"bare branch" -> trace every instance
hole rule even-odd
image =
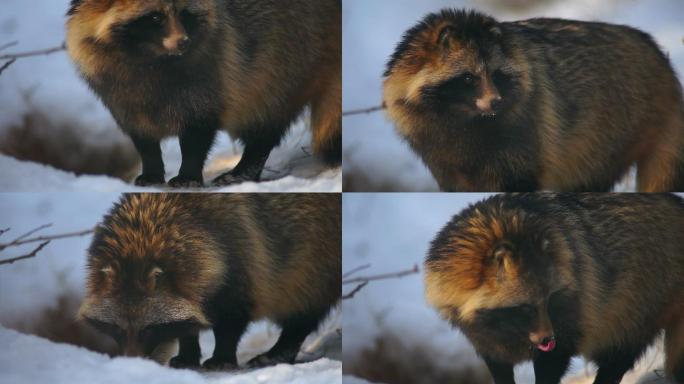
[[[58,52],[66,50],[66,43],[62,43],[60,46],[52,47],[44,49],[37,50],[17,53],[0,55],[0,60],[9,60],[30,57],[36,56],[47,55]]]
[[[10,42],[3,45],[0,45],[0,51],[1,51],[5,49],[9,48],[18,44],[18,41],[12,41],[14,42]]]
[[[15,58],[16,59],[12,59],[3,64],[1,68],[0,66],[0,75],[10,66],[15,62],[16,62],[17,59]]]
[[[10,259],[0,260],[0,265],[7,264],[11,264],[17,261],[34,257],[47,245],[50,243],[50,239],[42,243],[31,252],[27,254],[11,258]]]
[[[349,293],[342,295],[341,299],[343,300],[352,298],[371,281],[395,278],[399,278],[419,272],[418,264],[414,265],[412,269],[397,272],[382,274],[378,275],[345,279],[351,275],[365,269],[369,268],[371,264],[365,264],[344,273],[342,283],[343,285],[355,283],[357,284]]]
[[[48,223],[31,230],[24,234],[16,238],[11,244],[15,244],[31,235],[32,235],[38,232],[43,229],[50,227],[54,224]]]
[[[372,265],[370,264],[365,264],[360,266],[359,266],[350,270],[350,271],[345,272],[342,276],[343,279],[348,277],[353,274],[365,269],[369,268]]]
[[[8,243],[0,243],[0,251],[1,251],[9,247],[18,246],[25,244],[67,238],[84,236],[93,233],[95,229],[89,229],[81,231],[68,233],[44,236],[39,236],[31,238],[26,238],[35,232],[48,227],[52,224],[47,224],[30,231],[26,234],[22,235],[18,238]]]
[[[419,269],[417,263],[412,269],[391,273],[382,274],[378,275],[352,278],[342,281],[343,286],[345,284],[359,283],[371,281],[388,279],[393,278],[400,278],[409,275],[419,273]]]
[[[357,293],[364,287],[369,283],[369,281],[365,281],[359,284],[347,294],[343,295],[341,298],[342,300],[349,299],[353,298],[356,293]]]
[[[343,112],[341,116],[347,116],[363,114],[367,114],[375,112],[380,111],[386,108],[386,106],[384,102],[383,104],[379,106],[375,106],[367,108],[351,110]]]

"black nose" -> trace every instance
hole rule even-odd
[[[189,46],[191,41],[190,40],[187,36],[183,36],[177,43],[177,47],[179,51],[184,52],[188,49]]]
[[[500,107],[502,100],[503,99],[499,96],[491,100],[490,105],[492,110],[496,111]]]
[[[552,336],[548,337],[543,338],[540,344],[543,345],[549,344],[555,338]]]

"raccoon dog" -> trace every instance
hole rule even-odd
[[[69,53],[83,77],[108,108],[119,125],[131,138],[142,159],[142,173],[136,180],[137,185],[160,184],[166,181],[159,140],[171,136],[179,136],[182,162],[178,175],[169,181],[170,186],[198,186],[203,184],[202,169],[218,129],[224,129],[245,146],[241,160],[235,168],[215,179],[213,184],[224,185],[247,180],[258,181],[271,150],[278,145],[289,127],[307,105],[311,107],[314,151],[332,166],[341,161],[341,0],[72,0],[67,25],[67,44]]]
[[[388,63],[384,83],[384,102],[398,132],[425,163],[444,191],[608,191],[633,164],[637,164],[637,188],[644,192],[684,190],[684,108],[681,86],[667,57],[648,34],[629,27],[602,23],[543,18],[503,23],[477,12],[444,10],[429,15],[407,32]]]
[[[87,293],[78,316],[115,339],[126,356],[148,356],[170,341],[179,340],[179,354],[170,361],[172,367],[199,367],[201,354],[198,336],[199,329],[212,327],[216,342],[213,356],[202,364],[207,369],[231,369],[237,367],[236,350],[240,338],[251,321],[266,318],[280,325],[282,332],[276,344],[267,352],[247,362],[250,367],[293,362],[304,339],[314,330],[341,296],[341,200],[338,194],[290,194],[276,195],[222,194],[144,194],[123,196],[97,228],[89,251],[87,271]]]
[[[434,239],[425,263],[426,298],[445,319],[462,330],[485,361],[496,383],[513,383],[513,365],[532,359],[537,383],[559,383],[572,356],[580,354],[599,365],[595,384],[618,383],[661,331],[665,331],[666,374],[677,383],[684,382],[684,201],[672,194],[523,194],[496,196],[469,207],[453,218]]]

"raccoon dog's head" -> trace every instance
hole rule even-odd
[[[97,229],[89,251],[87,271],[87,295],[79,311],[79,318],[89,323],[99,330],[114,338],[121,348],[121,352],[128,356],[150,356],[157,346],[208,326],[209,322],[203,311],[203,301],[220,283],[223,270],[216,245],[193,222],[192,215],[175,206],[173,200],[180,197],[163,195],[128,195],[117,205]]]
[[[497,196],[468,208],[452,219],[433,241],[426,262],[426,298],[447,319],[462,327],[466,326],[484,332],[491,343],[512,346],[525,353],[535,347],[545,353],[555,348],[555,330],[548,313],[558,313],[557,306],[563,305],[565,294],[574,287],[569,248],[564,239],[548,220],[541,220],[533,210],[519,206],[502,196]]]
[[[521,69],[506,54],[501,26],[493,18],[474,12],[444,10],[440,13],[430,14],[406,33],[389,61],[385,74],[384,93],[385,102],[389,107],[406,108],[413,113],[420,112],[448,117],[453,121],[490,121],[506,111],[511,104],[515,103],[516,95],[520,90]]]
[[[121,50],[132,58],[146,60],[164,58],[176,58],[191,54],[207,41],[216,22],[215,1],[205,0],[73,0],[69,11],[68,34],[69,45],[79,43],[83,40],[100,45],[104,48]]]

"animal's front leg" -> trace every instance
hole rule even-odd
[[[215,339],[215,348],[212,357],[208,359],[203,363],[203,367],[210,370],[233,370],[238,368],[236,353],[238,344],[248,324],[249,320],[238,315],[231,318],[227,316],[221,319],[215,324],[213,328]]]
[[[207,156],[216,136],[216,125],[212,123],[202,123],[185,129],[181,134],[179,139],[182,156],[182,164],[178,175],[169,181],[169,185],[173,187],[199,187],[203,186],[203,177],[202,173]]]
[[[135,185],[142,186],[155,185],[164,184],[165,180],[164,171],[164,167],[159,140],[154,139],[134,133],[128,132],[142,160],[142,174],[137,177],[135,181]]]
[[[201,351],[199,343],[199,337],[197,333],[184,336],[179,339],[179,351],[178,355],[171,359],[169,363],[170,366],[176,368],[188,368],[199,367],[200,363]]]
[[[245,148],[242,157],[236,167],[230,171],[223,174],[214,179],[213,184],[217,186],[222,186],[240,183],[246,181],[259,181],[266,162],[273,148],[278,145],[285,129],[279,129],[277,125],[272,128],[259,130],[264,135],[253,134],[240,138],[245,144]]]
[[[513,364],[504,363],[497,361],[485,356],[484,359],[487,366],[491,374],[495,384],[515,384],[514,377]]]
[[[535,384],[556,384],[560,383],[562,377],[565,373],[568,367],[570,361],[571,355],[555,349],[555,351],[543,353],[538,353],[534,360]]]

